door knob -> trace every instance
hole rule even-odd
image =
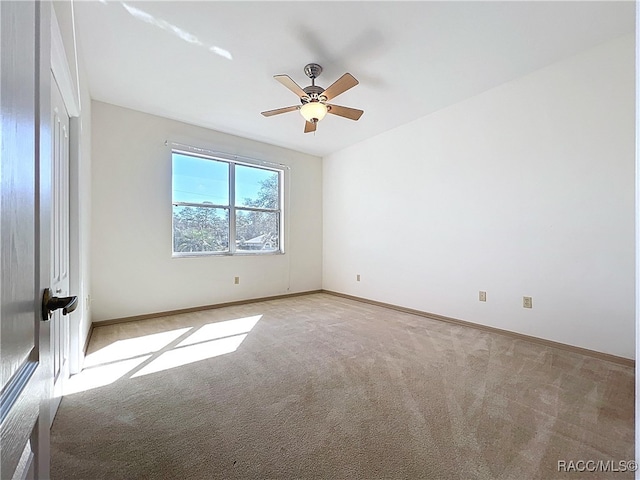
[[[53,311],[62,308],[63,315],[66,315],[72,312],[76,309],[78,302],[77,296],[61,297],[52,296],[50,288],[46,288],[43,293],[42,306],[42,320],[47,321],[49,320]]]

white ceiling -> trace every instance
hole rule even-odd
[[[80,49],[87,71],[91,94],[94,99],[321,156],[326,155],[460,101],[603,42],[634,31],[635,9],[633,1],[615,2],[392,2],[231,2],[102,1],[74,3]],[[347,71],[361,82],[331,102],[365,110],[358,122],[331,115],[320,122],[316,134],[303,134],[304,120],[297,111],[266,118],[259,112],[300,103],[297,97],[271,77],[276,74],[287,74],[303,87],[311,84],[302,71],[306,63],[319,62],[325,70],[316,82],[325,88]]]

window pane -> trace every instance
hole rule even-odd
[[[279,236],[278,213],[272,212],[261,212],[241,210],[236,210],[236,250],[241,252],[261,250],[262,251],[275,251],[279,250]]]
[[[241,165],[237,165],[235,169],[235,177],[236,189],[235,202],[236,206],[245,206],[276,209],[279,207],[279,177],[278,172]]]
[[[173,206],[173,238],[174,252],[178,253],[193,252],[221,252],[228,251],[229,239],[229,213],[228,209],[203,207],[191,207]]]
[[[173,202],[208,203],[219,205],[229,205],[229,163],[173,153]]]

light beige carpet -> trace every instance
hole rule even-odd
[[[92,336],[86,370],[70,383],[74,393],[64,397],[52,430],[52,478],[57,479],[476,479],[634,478],[631,473],[558,472],[558,461],[631,460],[634,454],[634,372],[632,368],[471,328],[457,326],[325,294],[317,294],[96,328]]]

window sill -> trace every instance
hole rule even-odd
[[[175,253],[172,254],[172,258],[190,258],[213,257],[246,257],[269,256],[285,255],[285,252],[280,251],[270,252],[257,252],[237,252],[233,253],[227,252],[197,252]]]

